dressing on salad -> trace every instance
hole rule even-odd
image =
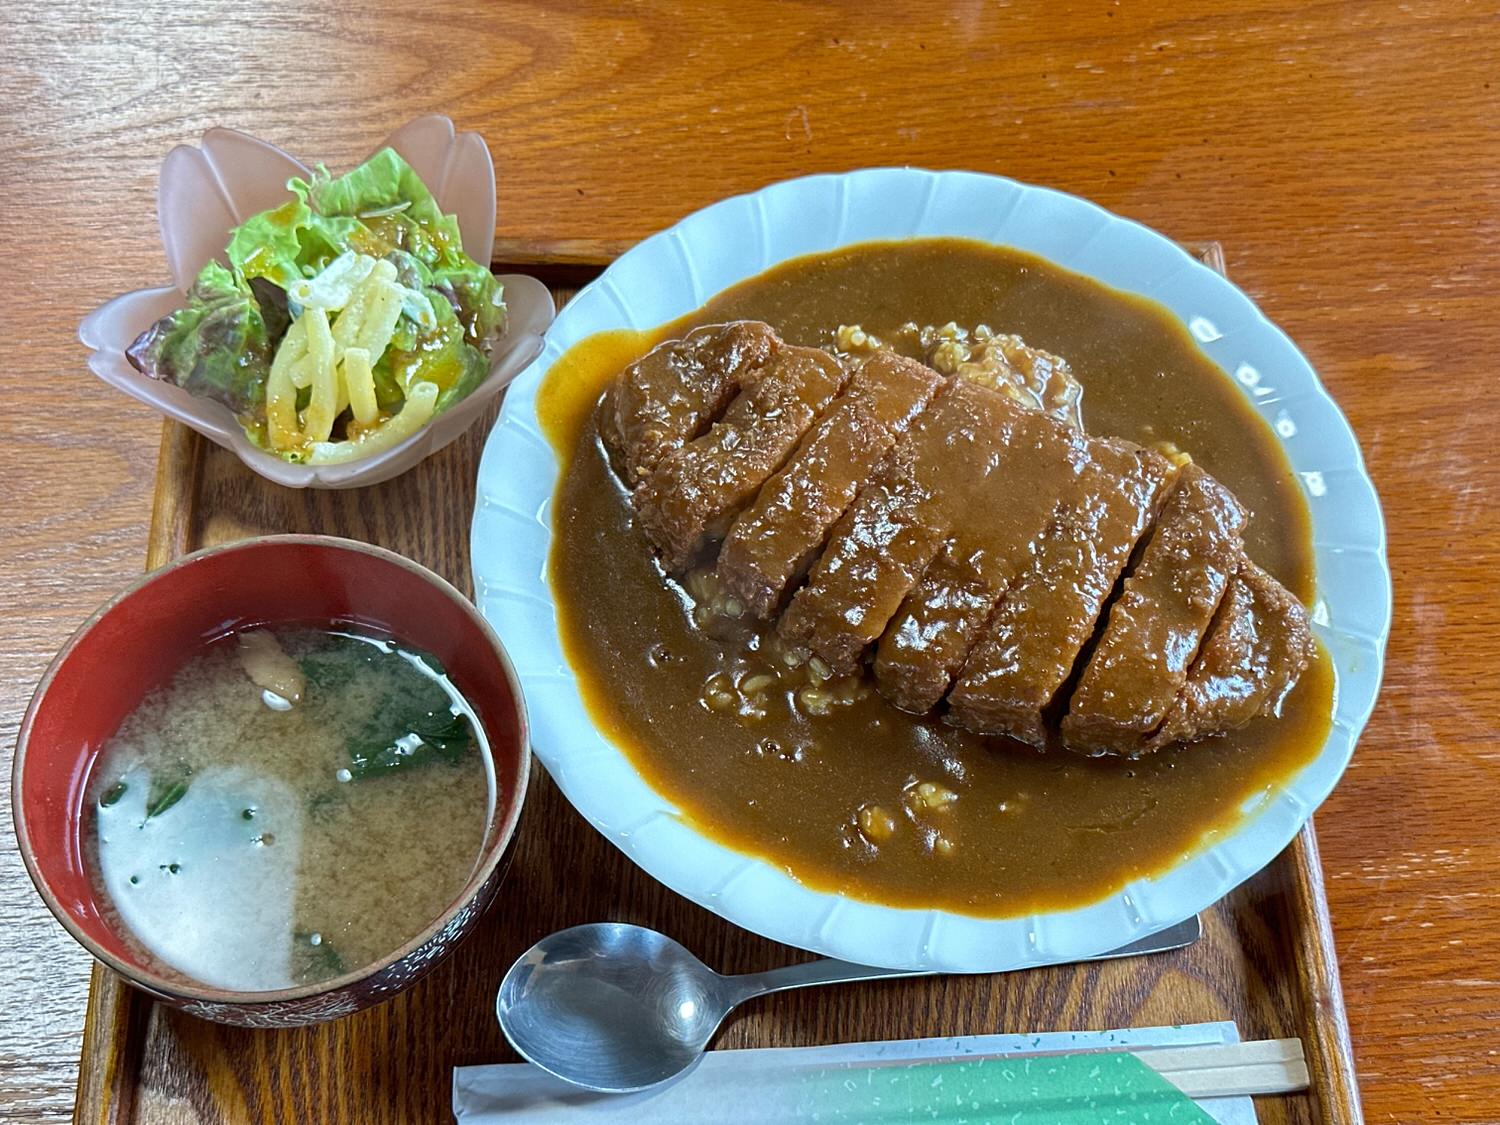
[[[392,447],[480,384],[488,370],[487,352],[505,329],[506,314],[501,285],[488,268],[463,253],[456,217],[444,214],[415,171],[389,147],[336,180],[320,165],[310,180],[291,178],[287,203],[252,217],[233,231],[222,262],[209,261],[193,282],[186,305],[158,321],[135,341],[126,354],[137,370],[229,407],[256,445],[289,461],[322,465],[352,460]]]

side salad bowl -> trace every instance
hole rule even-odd
[[[228,407],[137,371],[125,354],[137,337],[162,317],[180,307],[200,270],[211,260],[221,261],[232,230],[251,216],[288,201],[287,180],[310,177],[311,169],[274,145],[228,128],[206,131],[198,147],[177,146],[164,159],[158,187],[158,220],[173,284],[125,293],[90,313],[80,325],[79,338],[90,351],[88,366],[99,378],[232,451],[253,471],[274,482],[292,488],[348,488],[378,483],[402,473],[460,436],[539,353],[556,310],[550,293],[540,282],[524,275],[501,275],[507,314],[506,330],[488,352],[489,372],[474,389],[396,445],[355,460],[325,465],[291,463],[253,443]],[[487,266],[493,253],[496,202],[494,165],[488,147],[477,133],[457,133],[448,117],[426,116],[401,127],[372,151],[390,147],[416,171],[444,213],[456,216],[464,253]]]

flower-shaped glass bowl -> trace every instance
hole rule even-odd
[[[213,129],[204,134],[200,147],[177,146],[162,164],[158,190],[158,214],[163,244],[174,284],[131,292],[111,300],[84,318],[79,337],[90,350],[89,367],[101,379],[236,453],[245,464],[263,477],[289,487],[345,488],[377,483],[398,475],[451,442],[467,429],[510,381],[537,356],[556,309],[548,289],[525,275],[501,275],[508,315],[506,332],[489,354],[490,372],[475,390],[394,447],[351,462],[321,466],[291,464],[251,443],[231,411],[219,403],[194,397],[177,386],[142,375],[129,362],[124,352],[142,331],[181,305],[196,275],[211,258],[222,260],[232,229],[251,216],[288,200],[287,179],[308,176],[311,170],[276,146],[233,130]],[[448,117],[428,116],[409,122],[376,148],[391,147],[415,169],[445,212],[457,215],[465,253],[487,266],[493,251],[496,204],[494,166],[485,141],[475,133],[456,134]]]

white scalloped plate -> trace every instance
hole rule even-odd
[[[631,249],[565,307],[548,333],[543,354],[511,387],[481,463],[471,547],[478,602],[512,652],[533,719],[533,749],[575,808],[638,864],[675,891],[749,930],[794,946],[849,960],[895,968],[949,971],[999,971],[1096,955],[1202,910],[1271,861],[1291,840],[1341,776],[1377,696],[1392,608],[1382,516],[1354,436],[1301,353],[1238,289],[1162,236],[1073,196],[975,173],[876,169],[789,181],[712,205]],[[893,908],[809,889],[770,863],[729,849],[692,829],[591,723],[561,648],[545,567],[551,535],[550,506],[559,467],[536,422],[536,391],[557,359],[579,340],[604,329],[652,327],[696,308],[717,292],[789,258],[857,242],[912,236],[959,236],[1024,249],[1111,286],[1155,299],[1173,311],[1276,431],[1304,487],[1313,519],[1318,585],[1312,616],[1337,672],[1336,710],[1330,736],[1318,757],[1220,839],[1165,872],[1082,908],[1012,919],[981,919],[939,911]]]

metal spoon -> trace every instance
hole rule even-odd
[[[506,1038],[524,1058],[565,1081],[598,1092],[632,1092],[665,1082],[692,1067],[728,1013],[749,998],[787,989],[857,980],[929,975],[925,973],[877,968],[833,960],[817,960],[748,975],[728,976],[715,973],[677,942],[655,931],[627,924],[603,923],[572,927],[548,936],[520,957],[506,974],[497,997],[496,1013]],[[1201,934],[1197,916],[1088,961],[1165,951],[1192,944]]]

